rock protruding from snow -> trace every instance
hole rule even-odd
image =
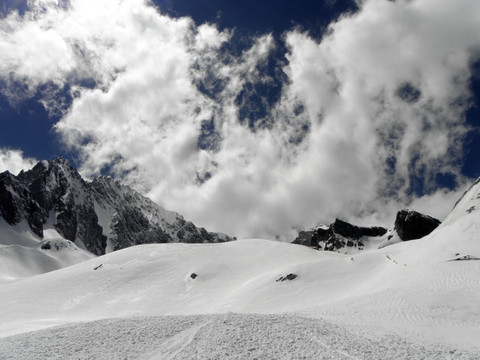
[[[102,255],[108,252],[139,244],[152,243],[181,242],[196,243],[228,241],[232,239],[223,234],[211,233],[187,221],[180,215],[162,208],[146,197],[108,177],[101,177],[90,183],[85,181],[66,159],[58,158],[51,161],[41,161],[30,170],[22,171],[17,177],[8,172],[0,173],[0,215],[8,224],[13,226],[25,221],[36,235],[43,239],[45,229],[54,228],[61,236],[96,255]]]
[[[356,248],[360,250],[364,248],[364,242],[373,237],[381,237],[387,233],[387,229],[378,226],[372,227],[359,227],[336,218],[335,222],[327,226],[321,226],[315,229],[308,231],[301,231],[293,243],[309,246],[330,251],[338,251],[344,248]]]
[[[396,218],[394,228],[401,240],[405,241],[410,240],[419,239],[429,234],[440,225],[440,221],[434,218],[409,209],[398,211]]]

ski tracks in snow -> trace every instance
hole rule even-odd
[[[143,358],[151,360],[171,360],[175,359],[177,355],[181,354],[183,350],[193,342],[195,337],[200,331],[203,328],[213,321],[209,320],[198,325],[194,325],[179,333],[173,336],[167,340],[161,345],[161,349],[159,351],[155,351],[150,354],[146,354]]]
[[[374,337],[352,332],[345,326],[339,326],[323,319],[318,319],[291,314],[260,315],[227,313],[216,315],[170,316],[109,319],[86,323],[77,323],[9,337],[0,339],[0,360],[20,359],[24,360],[51,359],[77,359],[114,360],[141,359],[145,360],[168,359],[223,359],[329,359],[334,360],[383,359],[480,359],[480,353],[467,352],[436,345],[423,345],[411,342],[399,336]]]

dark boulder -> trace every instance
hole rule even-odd
[[[413,210],[406,209],[398,212],[396,218],[394,228],[399,236],[403,241],[419,239],[429,234],[436,228],[440,225],[440,221],[434,218],[427,215],[422,214]]]

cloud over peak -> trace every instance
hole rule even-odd
[[[0,76],[2,80],[22,82],[32,91],[42,84],[53,82],[61,88],[68,84],[73,100],[55,127],[67,146],[78,151],[82,173],[91,176],[107,171],[150,196],[162,206],[179,212],[205,227],[239,236],[287,237],[292,228],[310,226],[340,215],[351,219],[361,217],[389,222],[394,211],[424,195],[426,201],[433,198],[445,203],[457,194],[439,188],[438,174],[452,177],[460,185],[464,183],[458,164],[462,157],[462,140],[468,128],[465,124],[465,112],[469,105],[470,63],[479,56],[480,4],[474,0],[362,1],[358,12],[344,16],[331,25],[321,41],[295,29],[286,31],[281,40],[270,34],[259,35],[239,54],[228,47],[235,39],[235,29],[220,31],[212,24],[195,25],[189,18],[176,19],[162,14],[147,1],[131,0],[71,0],[67,6],[59,6],[57,2],[32,1],[32,10],[23,16],[12,14],[0,21]],[[432,208],[432,215],[444,216],[448,207]]]

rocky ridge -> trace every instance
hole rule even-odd
[[[410,209],[398,211],[393,229],[388,230],[382,226],[362,227],[356,226],[342,220],[336,218],[335,222],[329,225],[321,225],[313,229],[309,230],[300,231],[297,237],[292,243],[308,246],[321,250],[343,252],[351,252],[355,250],[363,250],[367,245],[377,247],[382,247],[390,245],[400,241],[405,241],[419,239],[429,234],[440,224],[439,220]]]
[[[96,255],[100,255],[134,245],[148,243],[183,242],[189,243],[220,242],[233,240],[227,235],[209,232],[203,228],[199,228],[175,212],[167,211],[129,187],[124,186],[109,177],[100,177],[90,182],[85,181],[66,159],[58,158],[51,161],[41,161],[30,170],[21,172],[17,177],[7,171],[0,174],[0,216],[10,225],[16,225],[26,221],[31,230],[42,239],[45,228],[53,227],[61,236]]]
[[[359,227],[336,218],[335,222],[327,226],[320,226],[314,229],[300,232],[298,236],[293,242],[295,244],[299,244],[309,246],[327,251],[338,251],[346,247],[351,248],[356,248],[360,250],[364,248],[365,237],[379,237],[384,235],[387,233],[387,229],[378,226],[372,227]]]

